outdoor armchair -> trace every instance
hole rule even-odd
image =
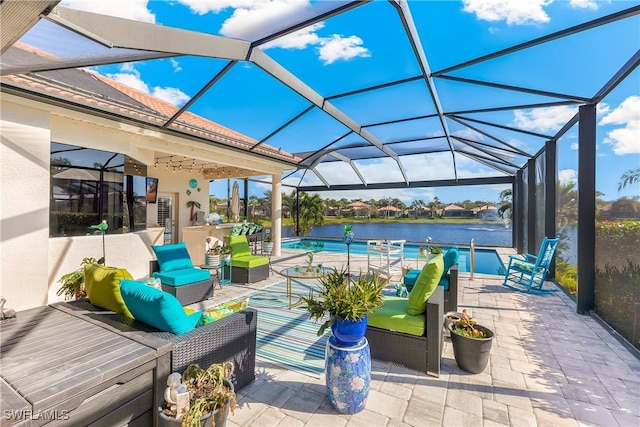
[[[231,266],[226,268],[231,268],[231,276],[234,282],[245,283],[253,283],[268,278],[269,272],[269,257],[252,255],[246,235],[230,235],[228,238],[228,244],[231,248]]]
[[[550,266],[554,253],[559,241],[558,237],[551,239],[545,237],[541,245],[537,256],[527,253],[524,257],[510,256],[509,262],[503,285],[512,289],[529,293],[548,293],[556,291],[542,289],[543,284]]]

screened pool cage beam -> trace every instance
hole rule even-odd
[[[620,69],[595,95],[592,100],[593,103],[598,103],[612,91],[616,87],[632,73],[640,64],[640,50],[637,50],[636,52]]]
[[[507,130],[524,134],[545,139],[550,140],[552,136],[512,127],[486,121],[468,117],[460,116],[452,114],[446,114],[447,117],[455,118],[459,120],[481,124],[501,129]]]
[[[431,98],[451,152],[454,174],[457,180],[457,169],[453,144],[451,140],[451,135],[444,116],[444,111],[440,102],[434,82],[431,76],[431,70],[414,21],[408,5],[405,0],[389,0],[397,12],[421,71],[424,80],[427,86]]]
[[[356,95],[368,92],[386,88],[416,81],[424,79],[421,75],[388,82],[376,85],[350,91],[326,97],[327,100],[332,100]]]
[[[527,159],[534,156],[524,156],[519,153],[504,147],[500,147],[492,145],[487,143],[481,142],[458,136],[454,136],[455,139],[462,142],[463,141],[474,146],[480,146],[488,148],[486,149],[498,150],[506,156],[510,156],[511,157],[515,156],[519,156],[527,158]],[[518,166],[519,169],[522,166]]]
[[[545,170],[544,183],[545,193],[544,197],[545,233],[546,237],[552,238],[557,235],[556,222],[556,202],[557,193],[556,189],[557,169],[557,142],[553,140],[545,142]],[[553,280],[555,277],[555,258],[553,258],[546,278]]]
[[[485,160],[497,162],[515,169],[519,169],[521,166],[508,161],[487,150],[480,146],[476,145],[470,141],[463,138],[459,138],[455,136],[453,136],[454,139],[467,146],[473,149],[477,150],[490,157],[491,158],[485,158]],[[458,150],[455,152],[460,152],[465,150]],[[475,155],[471,153],[467,154]]]
[[[506,175],[513,176],[514,172],[509,171],[505,169],[503,169],[496,165],[490,164],[491,160],[466,152],[462,150],[459,150],[455,153],[464,156],[475,161],[502,173]],[[515,166],[514,169],[518,169]]]
[[[2,32],[0,32],[0,54],[3,54],[31,28],[39,19],[42,14],[48,14],[58,4],[60,0],[48,0],[32,1],[28,3],[21,0],[5,0],[0,3],[0,12],[3,16],[3,23]]]
[[[584,31],[637,15],[640,11],[640,6],[635,6],[603,17],[562,30],[522,43],[485,55],[434,72],[431,76],[436,77],[459,69],[464,68],[522,50],[541,44],[568,36]]]
[[[331,187],[332,191],[370,190],[381,189],[400,189],[413,188],[436,187],[466,186],[469,185],[486,185],[511,184],[515,179],[511,176],[502,176],[498,177],[490,177],[468,178],[422,181],[413,181],[408,184],[402,182],[370,183],[366,186],[362,184],[338,184]],[[315,186],[300,186],[298,190],[310,192],[328,190],[325,186],[313,185]]]
[[[496,137],[489,133],[467,123],[456,118],[456,116],[450,116],[449,118],[454,121],[468,128],[497,142],[504,146],[516,151],[523,156],[529,157],[532,155],[520,149]]]
[[[353,133],[354,132],[350,130],[341,136],[330,142],[324,146],[308,155],[302,159],[300,163],[302,164],[308,160],[329,148],[331,146],[337,143],[341,140],[345,138]]]
[[[161,126],[165,128],[169,126],[204,94],[217,82],[233,68],[237,61],[233,60],[229,62],[204,86],[190,99],[166,122]]]
[[[555,102],[536,103],[515,105],[496,107],[481,108],[475,109],[453,111],[447,113],[447,116],[457,116],[469,114],[496,112],[517,110],[528,109],[543,108],[560,106],[575,105],[576,103],[572,101],[553,101]]]
[[[364,1],[360,0],[358,1],[352,1],[341,5],[312,18],[306,19],[296,23],[267,36],[253,42],[252,47],[257,47],[307,27],[316,23],[320,22],[356,8],[362,6],[371,1],[372,0],[366,0]]]
[[[517,86],[509,85],[466,78],[444,75],[440,75],[435,78],[453,81],[469,84],[483,86],[505,90],[513,91],[549,97],[563,99],[577,103],[582,103],[589,102],[589,98],[580,97],[578,96],[559,93],[533,89]]]
[[[277,134],[283,130],[291,124],[306,114],[310,111],[316,106],[311,105],[305,109],[282,125],[268,135],[253,146],[248,151],[252,151],[259,146],[264,143]]]
[[[349,164],[362,183],[366,186],[367,184],[366,180],[364,178],[354,163],[353,160],[337,152],[332,152],[331,154],[332,156]]]

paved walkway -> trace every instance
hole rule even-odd
[[[455,362],[450,341],[445,341],[441,376],[437,378],[380,361],[373,361],[371,389],[365,410],[352,416],[339,414],[328,401],[323,377],[318,379],[284,369],[258,360],[256,381],[238,394],[238,407],[227,423],[227,427],[244,426],[570,426],[640,426],[640,362],[591,317],[576,315],[574,302],[561,291],[548,296],[537,296],[515,292],[502,287],[499,277],[477,275],[471,281],[468,274],[461,274],[459,309],[466,308],[482,324],[496,332],[488,368],[483,373],[473,375],[460,370]],[[304,263],[304,253],[284,250],[283,256],[273,260],[274,270]],[[222,301],[253,290],[245,286],[234,285],[216,290],[214,301]],[[314,261],[329,266],[346,265],[345,254],[317,254]],[[351,270],[366,269],[366,257],[351,255]],[[251,286],[257,289],[284,279],[277,274],[272,274],[270,279]],[[502,257],[510,250],[501,250]]]

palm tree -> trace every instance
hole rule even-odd
[[[628,185],[633,184],[640,181],[640,167],[635,169],[630,169],[623,173],[620,179],[618,186],[618,191],[620,191]]]
[[[324,222],[324,203],[322,199],[319,195],[315,194],[311,196],[306,193],[302,193],[301,198],[300,207],[301,211],[299,217],[300,222],[299,225],[300,234],[304,236],[308,235],[314,225],[322,225]]]
[[[501,205],[498,212],[501,217],[505,211],[509,210],[509,217],[511,220],[513,216],[512,201],[512,189],[506,189],[501,192],[499,196]]]

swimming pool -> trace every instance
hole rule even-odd
[[[291,239],[283,240],[282,244],[282,248],[295,249],[300,249],[310,251],[319,251],[346,253],[347,251],[346,245],[340,240],[300,238],[302,239]],[[506,270],[496,251],[491,249],[475,249],[475,272],[483,274],[504,275]],[[414,267],[418,252],[420,246],[416,244],[404,244],[404,251],[405,263],[409,266]],[[470,272],[469,253],[469,248],[460,248],[459,271],[464,272]],[[366,241],[355,241],[351,244],[350,251],[353,254],[367,255]],[[443,251],[447,251],[448,247],[442,247]]]

